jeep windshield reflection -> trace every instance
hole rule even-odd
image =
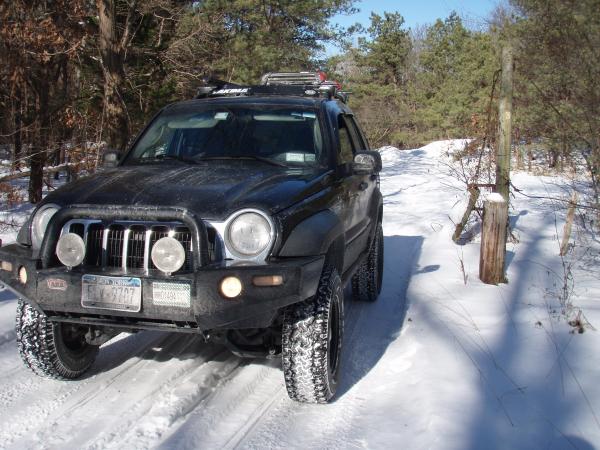
[[[191,163],[209,160],[250,159],[280,166],[311,166],[320,165],[323,161],[323,141],[319,121],[315,110],[299,108],[285,108],[261,105],[252,105],[241,107],[225,107],[221,106],[191,111],[166,111],[154,120],[125,160],[123,164],[158,163],[175,160]]]

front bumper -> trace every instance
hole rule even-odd
[[[167,276],[159,272],[147,273],[114,271],[95,268],[80,268],[69,270],[65,267],[43,268],[40,260],[32,259],[30,249],[15,244],[0,248],[0,262],[5,262],[4,267],[12,270],[0,270],[0,280],[18,296],[25,299],[53,320],[120,327],[134,329],[170,329],[182,331],[202,331],[235,328],[260,328],[269,326],[281,308],[304,300],[315,295],[324,261],[324,256],[285,259],[262,265],[230,265],[223,263],[208,265],[191,273]],[[111,311],[81,306],[82,278],[83,274],[136,277],[142,280],[142,304],[140,312]],[[153,282],[189,284],[191,294],[190,307],[157,305],[152,302]],[[242,281],[243,292],[234,299],[224,299],[219,292],[219,281],[228,276],[236,276]],[[254,276],[281,275],[285,282],[280,286],[261,287],[253,285]],[[22,266],[27,272],[27,283],[19,282],[19,271]]]

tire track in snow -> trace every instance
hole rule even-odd
[[[161,448],[168,449],[173,448],[184,449],[207,448],[234,448],[266,417],[276,403],[286,397],[282,374],[279,368],[280,360],[263,363],[249,360],[243,363],[228,380],[226,380],[188,416],[181,420],[178,428],[172,430],[171,434],[161,444]]]
[[[12,411],[5,409],[2,415],[6,417],[4,422],[0,429],[0,448],[6,448],[25,435],[29,436],[34,429],[45,429],[49,418],[53,412],[59,410],[70,401],[100,395],[112,382],[118,376],[134,369],[141,360],[135,360],[134,355],[129,354],[129,359],[121,366],[117,375],[109,375],[104,373],[96,374],[92,373],[89,377],[81,380],[67,381],[60,381],[45,379],[32,374],[23,366],[22,370],[26,376],[35,380],[33,385],[39,389],[32,391],[23,390],[21,400]],[[136,354],[143,353],[147,347],[155,342],[156,338],[150,343],[144,342],[142,348],[137,350]],[[95,370],[102,370],[95,365]],[[106,376],[109,380],[103,380]],[[12,403],[16,403],[16,397]],[[81,395],[78,397],[80,391],[82,391]],[[25,408],[20,407],[25,404]]]
[[[249,436],[251,436],[253,431],[259,427],[269,416],[269,412],[274,409],[274,405],[282,400],[283,395],[287,395],[285,391],[285,387],[282,386],[272,398],[267,397],[264,403],[257,409],[257,413],[250,415],[250,419],[244,427],[240,428],[238,432],[228,441],[225,447],[235,449],[244,448],[244,444]]]
[[[223,361],[213,360],[204,361],[201,365],[195,365],[178,371],[162,385],[143,399],[139,401],[122,416],[117,421],[122,423],[107,434],[102,435],[84,448],[90,449],[119,448],[149,448],[159,444],[164,435],[169,433],[174,427],[175,423],[185,417],[192,411],[204,402],[218,387],[232,376],[241,363],[240,359],[232,355],[226,349],[222,349],[212,357],[224,355],[228,356]]]
[[[76,383],[86,380],[87,378],[77,381],[60,382],[41,377],[34,374],[28,369],[24,365],[17,351],[17,345],[15,341],[13,349],[5,350],[11,354],[4,354],[4,348],[0,352],[0,360],[2,368],[0,371],[0,378],[14,381],[10,383],[2,383],[0,386],[0,406],[6,409],[19,399],[23,403],[30,403],[39,400],[40,392],[44,393],[48,388],[50,382],[52,386],[67,383]],[[126,347],[121,349],[120,353],[129,356],[141,352],[149,345],[145,341],[142,346],[139,341],[136,345],[124,346],[122,338],[117,340],[121,342],[120,347]],[[93,377],[96,372],[102,373],[106,358],[104,353],[110,353],[109,348],[104,348],[94,365],[88,378]]]
[[[24,443],[16,443],[15,447],[23,447],[27,445],[31,447],[47,446],[59,448],[64,447],[68,438],[69,443],[85,434],[85,440],[98,431],[94,419],[102,421],[104,414],[108,417],[113,413],[110,401],[118,397],[121,391],[127,389],[147,364],[151,364],[156,356],[154,348],[162,345],[162,352],[171,352],[173,348],[180,347],[179,336],[159,334],[153,337],[151,333],[144,333],[145,337],[154,338],[149,341],[137,342],[137,347],[141,347],[134,355],[128,354],[126,363],[118,365],[116,373],[102,373],[93,377],[96,383],[63,404],[57,414],[49,415],[33,436],[26,437]],[[127,407],[123,400],[118,407]]]

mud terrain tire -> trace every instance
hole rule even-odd
[[[327,403],[335,394],[338,383],[343,331],[343,293],[340,276],[335,268],[327,267],[322,273],[316,295],[312,298],[287,308],[284,317],[282,343],[282,357],[284,377],[288,394],[291,399],[305,403]]]
[[[16,324],[16,337],[19,353],[26,366],[38,375],[61,380],[73,379],[82,375],[93,363],[97,355],[99,347],[87,343],[82,333],[72,333],[70,326],[60,323],[54,323],[28,303],[20,300],[17,307]]]
[[[382,285],[384,256],[383,233],[381,224],[378,224],[367,257],[353,276],[351,281],[353,297],[356,301],[375,302],[380,294]]]

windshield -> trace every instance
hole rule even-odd
[[[319,122],[315,109],[280,107],[270,105],[253,105],[244,107],[218,106],[192,111],[167,111],[159,116],[145,132],[126,159],[124,164],[135,164],[178,160],[191,163],[207,160],[220,159],[252,159],[283,166],[318,165],[322,162],[323,142]]]

